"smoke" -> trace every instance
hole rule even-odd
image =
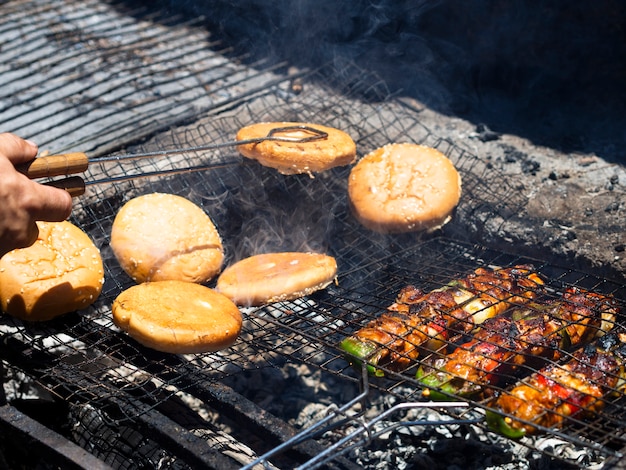
[[[510,0],[461,2],[449,0],[302,0],[298,1],[230,0],[217,1],[187,0],[181,3],[169,0],[170,7],[205,15],[212,33],[220,34],[226,41],[251,51],[255,61],[260,57],[277,62],[287,60],[292,66],[315,67],[322,64],[351,62],[383,79],[392,92],[407,95],[442,113],[459,115],[498,131],[525,135],[539,143],[580,150],[586,139],[622,140],[626,102],[626,4],[618,0],[574,1],[567,4],[554,0],[539,3]]]
[[[312,178],[307,175],[280,176],[275,170],[262,167],[255,163],[241,166],[234,175],[243,182],[254,181],[255,184],[240,184],[231,188],[228,198],[214,212],[218,221],[220,231],[227,244],[227,258],[232,261],[260,253],[290,251],[308,251],[326,253],[330,245],[329,239],[337,212],[335,206],[340,205],[345,188],[337,183],[330,175],[320,174]]]

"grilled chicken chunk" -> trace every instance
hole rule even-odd
[[[398,295],[396,300],[382,316],[370,322],[363,328],[341,342],[340,346],[346,353],[348,361],[358,367],[366,361],[369,374],[384,376],[380,366],[399,372],[414,364],[420,355],[438,349],[450,336],[451,330],[467,332],[487,319],[495,316],[512,306],[526,303],[535,298],[541,290],[544,282],[533,270],[532,266],[520,265],[508,268],[479,268],[464,278],[452,281],[442,288],[426,293],[412,286],[405,287]]]
[[[425,386],[424,395],[432,399],[448,399],[452,396],[462,397],[483,398],[491,392],[490,387],[513,380],[520,368],[539,367],[547,360],[557,360],[564,350],[571,350],[579,347],[612,328],[617,312],[617,305],[613,298],[575,288],[568,288],[560,299],[543,304],[532,302],[523,307],[517,307],[505,315],[486,320],[470,341],[459,346],[451,353],[445,356],[434,354],[418,368],[417,379]]]
[[[623,387],[625,377],[624,366],[626,362],[626,338],[622,335],[608,334],[598,340],[596,344],[589,345],[575,352],[571,358],[563,364],[550,364],[521,381],[511,389],[504,392],[490,403],[491,410],[486,411],[487,423],[492,430],[513,438],[538,432],[538,426],[546,428],[560,427],[569,417],[576,416],[582,418],[598,412],[604,407],[607,396],[616,391],[619,383]]]

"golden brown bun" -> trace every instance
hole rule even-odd
[[[295,252],[261,254],[246,258],[226,268],[217,280],[216,290],[222,293],[239,305],[244,306],[257,306],[267,303],[294,299],[307,295],[324,288],[336,277],[337,267],[336,261],[333,257],[322,254]]]
[[[236,305],[226,297],[207,287],[195,283],[180,281],[161,281],[140,284],[129,288],[120,294],[113,303],[112,312],[115,324],[144,346],[163,352],[182,354],[189,354],[216,351],[232,345],[240,334],[242,323],[242,316]]]
[[[354,167],[349,176],[348,189],[351,206],[356,217],[366,228],[383,233],[395,233],[436,229],[447,222],[459,201],[461,193],[461,178],[451,161],[439,151],[425,146],[414,144],[389,144],[372,152],[361,159]]]
[[[320,172],[336,166],[348,165],[356,160],[356,145],[352,138],[346,133],[337,129],[321,125],[297,122],[265,122],[248,126],[239,130],[236,137],[238,141],[267,136],[272,129],[294,126],[306,126],[328,133],[328,138],[307,142],[284,142],[267,140],[238,146],[240,153],[246,157],[257,160],[262,165],[276,169],[283,174],[295,174]],[[310,131],[302,130],[290,130],[276,133],[274,136],[294,138],[306,138],[314,135]]]
[[[173,194],[153,193],[134,198],[126,203],[117,214],[112,227],[111,238],[111,247],[122,268],[138,283],[165,280],[177,280],[204,283],[215,277],[220,271],[223,260],[223,247],[218,231],[209,217],[201,208],[185,198]]]
[[[13,250],[0,258],[0,294],[2,310],[11,315],[29,321],[41,321],[48,320],[63,314],[84,308],[92,304],[100,295],[104,279],[104,273],[102,259],[99,251],[87,234],[70,222],[36,222],[40,233],[35,243],[29,247]]]

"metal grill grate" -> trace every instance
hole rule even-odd
[[[288,83],[271,88],[227,115],[209,118],[159,136],[137,148],[142,151],[193,146],[212,141],[228,141],[246,123],[270,120],[295,120],[319,122],[346,130],[356,140],[360,155],[387,142],[410,141],[438,147],[448,155],[464,175],[464,196],[453,222],[436,236],[407,235],[388,237],[365,231],[350,215],[346,199],[347,168],[336,169],[316,176],[283,176],[272,170],[241,159],[234,149],[188,154],[157,161],[134,161],[125,169],[114,162],[90,168],[87,178],[99,178],[124,173],[137,174],[209,163],[227,163],[210,170],[157,178],[140,178],[129,182],[92,186],[75,210],[74,222],[86,230],[101,249],[106,268],[106,280],[102,295],[93,308],[41,325],[27,325],[3,316],[6,360],[23,366],[52,395],[72,404],[74,414],[81,416],[81,427],[76,428],[76,440],[122,468],[128,457],[105,442],[82,436],[113,429],[134,456],[136,448],[144,449],[143,459],[153,459],[167,443],[166,435],[177,428],[179,417],[168,408],[176,400],[193,399],[202,407],[225,406],[224,399],[215,399],[223,385],[235,387],[239,375],[299,362],[324,371],[327,380],[351,382],[357,395],[360,378],[348,365],[337,347],[339,341],[388,307],[400,289],[410,283],[429,291],[481,265],[510,265],[531,261],[556,292],[572,284],[625,298],[626,287],[591,275],[472,243],[477,224],[496,221],[497,230],[506,232],[508,225],[517,223],[524,200],[503,184],[491,184],[500,175],[476,157],[424,128],[411,110],[393,100],[371,103],[355,100],[354,90],[319,85],[320,76],[311,76],[304,94],[294,94]],[[110,304],[121,291],[133,284],[116,262],[107,243],[113,218],[126,199],[154,191],[178,193],[201,205],[213,217],[225,243],[228,262],[263,251],[308,249],[330,253],[339,260],[339,283],[308,298],[245,311],[244,332],[234,348],[216,353],[176,357],[147,350],[118,331],[110,317]],[[623,404],[620,399],[594,420],[573,424],[553,436],[584,449],[594,449],[602,459],[618,456],[625,436],[607,425],[623,418]],[[411,374],[372,381],[369,387],[380,397],[394,397],[399,403],[420,400],[420,390]],[[196,441],[185,448],[191,463],[219,462],[218,451],[211,453],[209,458],[198,458]],[[482,405],[476,402],[469,413],[474,417]],[[521,443],[535,450],[536,441]],[[182,435],[197,436],[189,427]]]
[[[271,372],[301,363],[320,372],[320,385],[314,392],[337,406],[359,395],[361,377],[346,362],[336,344],[380,313],[408,282],[429,291],[481,265],[508,265],[531,262],[548,280],[554,296],[568,286],[579,286],[616,296],[624,308],[626,286],[594,274],[557,266],[550,258],[549,247],[538,247],[535,253],[519,252],[507,239],[512,230],[542,223],[526,218],[524,196],[487,163],[423,126],[414,110],[389,96],[383,82],[345,64],[306,74],[295,87],[282,64],[261,63],[242,65],[246,57],[233,57],[194,22],[120,2],[72,2],[10,1],[0,22],[4,60],[2,74],[11,83],[0,92],[0,126],[33,139],[52,151],[79,150],[102,154],[209,111],[213,114],[127,149],[149,151],[231,141],[240,126],[273,119],[319,122],[348,131],[358,144],[359,156],[389,142],[416,142],[436,147],[448,155],[463,174],[464,195],[453,222],[437,235],[380,236],[365,230],[351,217],[346,200],[347,167],[315,176],[283,176],[239,157],[235,149],[189,153],[162,159],[92,165],[87,173],[88,181],[136,174],[136,180],[92,186],[76,206],[72,220],[87,232],[101,249],[107,272],[102,296],[92,308],[40,325],[26,325],[5,316],[0,319],[2,357],[14,372],[27,374],[73,426],[63,433],[114,467],[235,468],[288,438],[292,429],[240,395],[247,393],[237,384],[243,375],[264,380]],[[294,250],[324,251],[337,257],[340,270],[338,284],[305,299],[245,311],[244,333],[232,349],[208,355],[172,356],[145,349],[117,330],[110,318],[110,304],[120,292],[133,284],[116,262],[108,245],[113,218],[126,199],[156,191],[176,193],[198,203],[212,216],[226,244],[228,263],[261,251]],[[594,419],[569,424],[559,432],[549,431],[539,440],[524,440],[518,445],[579,467],[617,460],[624,448],[624,400],[617,397]],[[330,456],[340,466],[351,466],[337,458],[340,452],[358,453],[360,446],[369,443],[359,418],[367,414],[369,404],[330,427],[327,436],[316,433],[288,447],[289,465],[316,457],[324,447],[309,444],[311,436],[330,444],[341,440],[344,431],[356,430],[356,436]],[[370,382],[371,402],[388,409],[394,404],[421,400],[420,390],[409,372]],[[521,449],[485,431],[483,422],[449,430],[456,436],[477,435],[514,455]],[[148,173],[183,169],[214,163],[214,169],[148,178]],[[448,411],[451,417],[478,417],[484,404],[476,402],[469,411]],[[231,423],[240,420],[263,436],[257,443]],[[319,391],[342,383],[354,394],[349,396]],[[407,422],[408,412],[386,423]],[[26,49],[17,46],[26,33],[30,41]],[[220,432],[226,420],[232,435]],[[559,452],[562,443],[573,445]]]

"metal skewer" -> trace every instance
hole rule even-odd
[[[44,178],[81,173],[88,169],[89,164],[96,163],[120,162],[134,160],[169,156],[182,153],[203,151],[270,141],[297,143],[305,143],[328,138],[328,133],[307,125],[294,125],[271,129],[266,136],[242,140],[207,144],[198,146],[131,154],[108,155],[90,158],[83,152],[68,153],[35,158],[30,162],[16,167],[16,169],[31,179]],[[179,169],[164,170],[147,173],[120,176],[85,182],[81,177],[76,176],[45,183],[49,185],[65,189],[74,196],[83,195],[86,186],[91,185],[127,181],[140,178],[194,172],[224,167],[234,164],[222,162]],[[293,137],[276,135],[291,131],[305,131],[311,135],[303,137]]]

